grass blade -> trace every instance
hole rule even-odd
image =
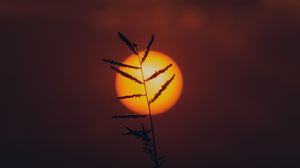
[[[117,68],[113,66],[111,66],[112,69],[121,75],[131,80],[140,84],[143,84],[143,82],[142,82],[136,78],[129,74],[125,72],[120,70]]]
[[[166,81],[164,85],[162,85],[161,89],[157,92],[153,98],[149,101],[149,104],[153,103],[162,93],[163,91],[167,89],[168,86],[172,81],[175,77],[175,74],[173,74],[173,75],[170,79]]]
[[[149,77],[146,79],[145,80],[145,81],[149,81],[155,78],[159,75],[163,73],[167,70],[173,65],[171,64],[169,64],[169,65],[162,69],[158,71],[157,71]]]
[[[134,94],[132,95],[121,96],[117,97],[117,99],[121,99],[134,98],[144,96],[146,95],[140,94]]]
[[[141,130],[137,130],[130,128],[126,126],[125,125],[125,129],[128,131],[122,134],[125,135],[131,135],[135,137],[136,138],[140,139],[142,142],[144,138],[145,140],[145,137],[148,137],[148,135],[151,131],[152,133],[152,130],[147,130],[143,129]]]
[[[127,37],[120,32],[117,32],[117,33],[119,37],[128,47],[134,54],[138,55],[137,46],[134,42],[133,44],[130,40],[129,41]]]
[[[145,51],[144,54],[144,55],[141,60],[141,63],[143,63],[146,59],[150,50],[151,47],[154,40],[155,36],[156,35],[152,34],[150,41],[149,41]]]
[[[113,65],[129,68],[136,69],[140,69],[140,67],[138,67],[126,64],[121,63],[113,60],[107,59],[101,59],[105,62]]]
[[[117,119],[133,119],[144,118],[148,116],[146,115],[142,115],[128,114],[120,114],[122,115],[118,115],[112,116],[112,118]]]

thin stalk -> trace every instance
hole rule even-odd
[[[141,60],[139,54],[139,52],[137,55],[139,60],[141,75],[142,73],[142,78],[145,92],[145,96],[147,100],[148,111],[149,113],[150,124],[152,132],[153,146],[154,153],[155,159],[155,167],[158,167],[158,162],[157,151],[156,147],[155,134],[153,122],[151,109],[150,107],[148,95],[147,91],[146,82],[144,76],[144,74]]]

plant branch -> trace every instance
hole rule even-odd
[[[146,115],[142,115],[128,114],[120,114],[122,115],[118,115],[112,116],[112,118],[117,119],[133,119],[144,118],[148,116]]]
[[[146,79],[145,80],[145,81],[149,81],[155,78],[161,74],[162,74],[172,66],[172,64],[169,64],[169,65],[162,69],[154,72],[151,76]]]
[[[127,68],[138,69],[140,68],[138,67],[126,64],[121,63],[113,60],[107,59],[101,59],[105,62],[113,65],[125,67]]]
[[[143,84],[143,82],[142,82],[136,78],[129,74],[120,70],[117,68],[113,66],[111,66],[112,69],[121,75],[131,80],[140,84]]]
[[[139,97],[144,96],[146,95],[140,94],[135,94],[131,95],[121,96],[117,97],[117,99],[125,99]]]
[[[154,102],[162,93],[162,92],[166,90],[168,86],[172,81],[175,77],[175,75],[174,73],[170,79],[166,81],[164,85],[163,84],[160,90],[159,90],[149,102],[150,104]]]
[[[142,77],[142,81],[144,86],[145,94],[147,102],[148,110],[149,114],[150,124],[152,132],[153,147],[154,157],[154,168],[158,168],[159,166],[157,151],[156,144],[155,135],[154,124],[153,126],[152,112],[150,106],[148,95],[145,79],[143,70],[142,61],[139,55],[140,54],[137,54],[139,61],[140,65],[140,69]]]

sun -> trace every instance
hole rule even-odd
[[[149,99],[151,99],[160,89],[163,84],[175,74],[175,77],[166,90],[158,98],[155,102],[150,105],[151,106],[152,114],[155,115],[163,113],[167,111],[176,104],[182,92],[183,84],[183,79],[182,74],[179,67],[176,62],[166,55],[162,53],[155,51],[151,50],[148,55],[147,60],[143,63],[144,77],[146,78],[152,75],[156,71],[164,68],[171,63],[173,65],[166,71],[158,76],[154,79],[150,81],[146,82],[146,85]],[[115,84],[117,96],[120,96],[136,94],[144,94],[144,89],[143,85],[137,83],[127,79],[117,73],[116,76]],[[140,114],[148,114],[148,110],[146,97],[143,96],[138,98],[122,99],[121,102],[125,107],[134,112]],[[128,64],[136,66],[139,66],[139,61],[137,55],[131,55],[123,61],[124,64]],[[124,68],[119,69],[130,74],[142,81],[142,78],[140,70]],[[143,51],[138,54],[143,55]]]

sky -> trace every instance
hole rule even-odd
[[[154,117],[157,140],[158,152],[168,156],[164,167],[213,168],[225,168],[300,167],[299,101],[300,93],[300,83],[299,74],[300,2],[296,0],[233,0],[214,1],[206,0],[155,0],[151,1],[135,0],[87,0],[83,1],[57,0],[2,0],[0,4],[1,36],[1,84],[3,100],[1,130],[3,143],[0,166],[6,168],[71,167],[75,168],[124,167],[151,167],[146,155],[142,153],[141,144],[132,137],[121,136],[125,125],[137,125],[138,121],[129,122],[113,120],[111,115],[130,112],[115,98],[114,78],[115,74],[100,60],[106,57],[121,61],[131,54],[124,44],[118,39],[116,32],[121,31],[143,48],[147,43],[152,33],[157,34],[152,49],[167,54],[178,63],[183,73],[184,83],[182,95],[176,105],[168,112]]]

